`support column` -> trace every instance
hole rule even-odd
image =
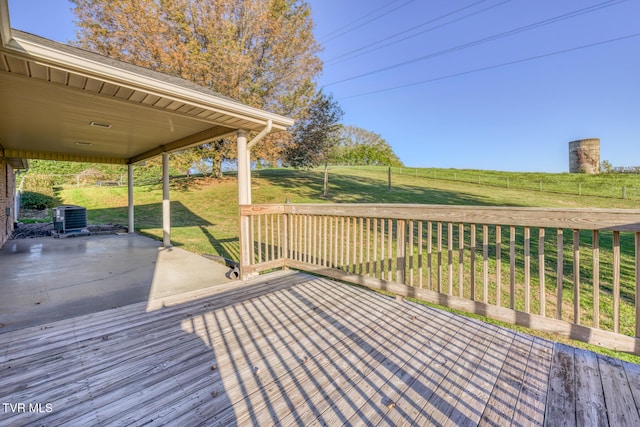
[[[169,185],[169,153],[165,152],[162,155],[163,175],[162,173],[163,189],[163,200],[162,204],[163,222],[163,247],[171,247],[170,230],[170,208]]]
[[[238,172],[238,197],[239,205],[244,205],[251,204],[251,195],[250,188],[251,182],[249,162],[250,157],[249,150],[247,146],[247,134],[245,130],[239,129],[237,133]],[[250,265],[251,242],[249,217],[243,217],[241,214],[240,219],[240,271],[241,279],[246,280],[247,276],[244,271],[244,267]]]
[[[247,132],[241,129],[237,131],[238,172],[239,202],[239,204],[251,204],[250,169],[250,157],[249,150],[247,146]]]
[[[133,165],[129,163],[128,168],[128,176],[127,180],[128,186],[128,233],[135,233],[134,220],[134,205],[133,182]]]

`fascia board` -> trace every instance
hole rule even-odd
[[[238,102],[202,93],[135,73],[131,71],[103,64],[96,61],[56,50],[52,48],[15,37],[6,47],[16,52],[26,54],[32,59],[39,60],[47,65],[87,76],[109,81],[115,84],[152,93],[166,98],[229,115],[241,119],[265,125],[268,120],[272,120],[274,127],[282,131],[294,124],[294,120],[245,105]]]

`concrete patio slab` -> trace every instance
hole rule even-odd
[[[0,250],[0,333],[135,303],[147,301],[149,310],[160,307],[177,294],[195,292],[218,284],[231,282],[226,276],[229,271],[227,267],[176,247],[162,248],[159,241],[133,234],[129,235],[114,235],[84,236],[66,239],[43,238],[10,240]]]

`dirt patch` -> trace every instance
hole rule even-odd
[[[49,222],[50,223],[32,223],[28,224],[24,223],[19,223],[9,239],[18,239],[33,238],[46,237],[51,235],[53,230],[53,223]],[[119,224],[99,224],[97,225],[91,225],[87,226],[88,231],[93,235],[116,234],[127,232],[127,228]]]

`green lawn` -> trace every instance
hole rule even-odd
[[[392,190],[388,190],[387,173],[366,168],[331,168],[329,179],[329,196],[322,198],[323,170],[299,171],[284,169],[254,171],[252,189],[253,203],[284,203],[287,199],[294,203],[405,203],[519,206],[637,208],[640,202],[628,199],[571,195],[483,185],[460,181],[435,179],[420,175],[421,170],[413,174],[405,170],[392,172]],[[193,252],[215,254],[234,259],[239,259],[238,234],[237,182],[233,175],[219,180],[196,178],[179,178],[172,180],[171,191],[172,215],[172,243]],[[89,223],[127,223],[127,189],[122,187],[63,188],[58,195],[63,203],[87,206]],[[162,239],[162,190],[159,184],[134,187],[136,229],[140,232],[158,239]],[[550,242],[548,271],[553,275],[554,267],[552,260],[555,246]],[[583,283],[589,283],[588,261],[585,256],[582,275]],[[565,272],[571,273],[570,252],[565,254]],[[623,240],[622,256],[632,248],[633,243]],[[633,317],[632,300],[621,315]],[[623,284],[633,284],[632,278],[622,277]],[[536,253],[535,240],[532,232],[532,253]],[[624,355],[627,360],[640,361],[640,359]],[[633,289],[623,288],[623,292],[633,294]],[[570,251],[570,243],[565,241],[565,250]],[[547,236],[551,237],[556,232],[548,229]],[[563,291],[571,293],[569,282]],[[589,300],[590,294],[586,291],[582,297]],[[603,266],[607,255],[602,251]],[[568,179],[574,179],[572,175],[562,174]],[[534,293],[538,285],[532,280]],[[533,260],[532,271],[538,269]],[[508,266],[503,261],[503,271]],[[600,304],[607,304],[604,297]],[[502,278],[508,278],[508,271]],[[551,296],[546,301],[554,301]],[[633,320],[625,322],[633,324]]]

